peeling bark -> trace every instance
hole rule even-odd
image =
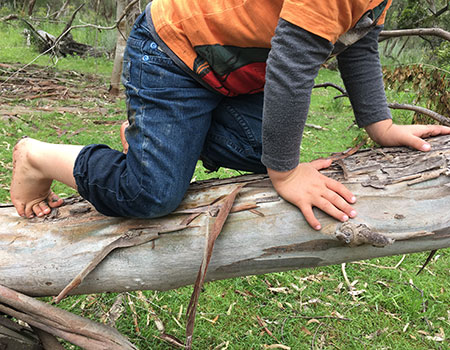
[[[432,152],[423,153],[400,147],[361,150],[346,158],[335,156],[336,161],[323,173],[342,182],[357,196],[356,208],[358,217],[349,221],[355,226],[363,228],[365,238],[349,239],[341,223],[320,212],[315,211],[324,228],[319,232],[310,228],[297,208],[281,199],[273,189],[268,178],[261,175],[250,175],[231,179],[207,181],[192,184],[183,202],[175,212],[163,218],[152,220],[138,220],[105,217],[95,211],[87,202],[77,199],[68,200],[65,206],[54,211],[49,218],[28,220],[19,217],[11,207],[0,207],[0,284],[29,295],[40,296],[56,295],[107,246],[131,231],[141,230],[146,234],[158,234],[154,241],[112,251],[72,292],[83,294],[99,292],[141,290],[167,290],[194,283],[201,264],[209,228],[213,227],[220,211],[218,199],[230,194],[239,184],[243,184],[222,230],[216,241],[205,281],[248,275],[321,266],[365,259],[450,247],[450,179],[449,174],[450,136],[442,136],[431,140]],[[162,228],[183,226],[187,227],[177,232],[168,232]]]

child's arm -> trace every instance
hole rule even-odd
[[[320,223],[315,217],[311,208],[315,206],[338,220],[345,221],[357,214],[349,204],[355,201],[353,194],[338,182],[320,174],[318,170],[329,166],[331,162],[324,160],[308,163],[299,163],[300,144],[309,106],[312,87],[320,66],[326,59],[331,52],[333,45],[327,40],[317,36],[290,23],[280,19],[275,36],[272,40],[272,48],[268,60],[264,98],[263,135],[263,153],[262,160],[268,169],[268,173],[275,188],[282,197],[297,206],[301,210],[309,224],[316,229],[320,229]]]

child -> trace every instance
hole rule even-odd
[[[19,214],[26,217],[43,216],[64,202],[49,189],[53,180],[60,181],[76,189],[104,215],[151,218],[166,215],[175,209],[184,196],[199,157],[210,170],[222,166],[260,173],[268,173],[275,188],[282,197],[299,207],[308,223],[318,231],[321,227],[312,210],[314,206],[343,222],[357,215],[352,205],[356,199],[344,185],[320,174],[319,170],[330,165],[329,159],[299,164],[299,150],[314,80],[322,63],[332,55],[337,55],[340,71],[350,98],[358,125],[365,128],[372,139],[383,146],[403,145],[428,152],[431,146],[421,138],[441,134],[450,134],[450,127],[416,125],[400,126],[392,123],[383,88],[377,41],[390,0],[336,0],[330,1],[284,0],[237,0],[216,2],[207,0],[154,0],[138,19],[129,37],[124,58],[123,81],[126,88],[129,125],[125,133],[129,148],[126,154],[102,145],[75,146],[71,145],[55,145],[29,139],[21,140],[14,149],[14,163],[11,198]]]

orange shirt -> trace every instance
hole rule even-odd
[[[385,13],[392,0],[318,0],[314,1],[308,0],[154,0],[151,5],[151,16],[154,28],[159,37],[184,64],[214,89],[227,96],[262,91],[264,86],[265,64],[271,45],[270,41],[274,34],[279,18],[283,19],[333,43],[355,25],[367,11],[372,10],[380,25],[384,22]]]

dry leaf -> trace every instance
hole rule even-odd
[[[408,329],[410,323],[409,322],[404,326],[403,331],[403,333],[407,331],[406,330]]]
[[[307,323],[308,324],[315,323],[320,324],[320,321],[316,319],[312,318],[314,319],[310,319]]]
[[[331,314],[331,315],[340,319],[344,319],[345,317],[338,312],[337,311],[333,311]]]
[[[270,287],[268,288],[271,292],[278,293],[288,294],[289,290],[287,287]]]
[[[232,310],[234,306],[235,304],[236,306],[236,302],[234,302],[231,304],[230,305],[226,313],[228,316],[231,315]]]
[[[301,329],[304,333],[311,336],[312,334],[306,327],[302,326]]]
[[[291,348],[291,347],[281,344],[272,344],[270,345],[264,344],[264,349],[277,349],[290,350]]]
[[[230,341],[225,341],[227,342],[223,342],[215,347],[213,350],[227,350],[230,343]]]
[[[426,336],[426,339],[429,340],[437,342],[443,342],[444,340],[444,338],[439,336]]]
[[[355,296],[357,296],[362,294],[367,291],[363,289],[364,290],[354,290],[348,291],[348,294]]]

